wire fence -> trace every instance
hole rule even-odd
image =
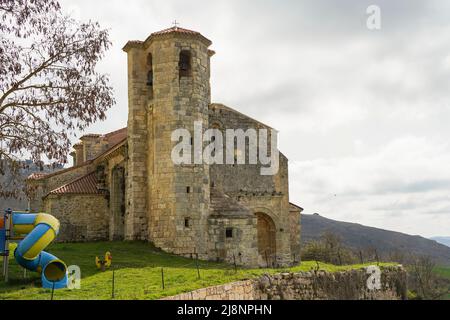
[[[227,263],[220,261],[208,261],[200,260],[197,253],[187,254],[186,263],[176,262],[159,262],[152,265],[142,265],[114,262],[110,269],[94,271],[94,265],[80,266],[82,275],[80,289],[61,290],[48,290],[40,289],[39,274],[23,272],[21,268],[15,265],[11,273],[10,288],[14,288],[20,286],[25,289],[34,288],[41,296],[36,298],[49,299],[125,299],[159,298],[197,289],[207,286],[242,280],[264,273],[266,269],[276,269],[281,267],[277,264],[277,256],[268,252],[261,255],[259,262],[261,269],[250,269],[242,266],[241,256],[234,254],[228,256]],[[168,255],[158,252],[153,250],[152,255]],[[0,300],[4,291],[0,289]],[[69,276],[69,281],[75,281],[75,279]],[[92,276],[96,276],[93,284]],[[83,275],[83,267],[86,272]],[[36,293],[28,293],[31,295]]]
[[[29,288],[33,290],[33,295],[37,294],[40,296],[34,298],[53,300],[68,299],[126,299],[159,298],[197,289],[210,285],[216,285],[239,280],[239,273],[247,269],[236,264],[236,262],[226,264],[222,262],[202,261],[194,255],[192,259],[182,264],[175,263],[162,266],[158,265],[140,267],[116,263],[109,269],[92,272],[93,266],[88,267],[91,271],[82,276],[80,289],[65,289],[61,291],[53,289],[40,289],[39,274],[23,272],[14,262],[14,267],[10,274],[9,282],[5,287],[10,293],[16,288],[25,289]],[[130,278],[129,273],[132,269],[139,274],[134,278]],[[89,278],[99,274],[94,283]],[[0,291],[0,300],[5,292]],[[75,280],[69,276],[69,282]],[[23,297],[26,298],[26,292]]]

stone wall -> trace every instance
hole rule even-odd
[[[204,288],[170,297],[165,298],[161,300],[256,300],[255,293],[255,288],[253,280],[246,280],[231,283],[223,285],[215,286]]]
[[[51,195],[47,196],[44,201],[44,211],[56,217],[60,222],[60,231],[56,241],[68,241],[72,242],[79,241],[86,241],[107,240],[109,235],[109,221],[107,199],[102,195],[76,195],[68,194],[63,196]]]
[[[82,164],[85,160],[84,155],[84,147],[82,143],[78,143],[73,146],[73,147],[75,151],[74,164],[74,166],[78,166]]]
[[[216,260],[232,263],[236,262],[237,265],[243,265],[256,267],[258,263],[257,258],[257,250],[256,217],[216,217],[212,216],[208,219],[209,223],[208,233],[209,231],[209,239],[208,243],[209,247],[209,258],[211,259],[216,258]],[[227,237],[227,228],[232,233],[231,237]]]
[[[211,181],[216,186],[220,186],[226,194],[234,194],[237,192],[251,192],[271,194],[275,192],[279,192],[282,190],[277,190],[274,176],[268,175],[261,175],[261,164],[248,164],[248,157],[245,165],[225,165],[215,164],[210,166]],[[222,132],[224,146],[226,141],[225,129],[241,129],[245,131],[249,129],[266,129],[270,130],[270,128],[255,120],[236,111],[221,104],[212,104],[209,108],[209,122],[211,127],[217,127]],[[226,159],[226,151],[224,147],[223,152],[224,160]],[[248,149],[245,155],[248,156]]]
[[[87,135],[80,138],[82,142],[83,150],[82,155],[83,153],[83,162],[86,161],[91,160],[97,157],[98,156],[108,148],[108,142],[104,137],[97,135]]]
[[[148,146],[147,117],[148,101],[148,89],[146,85],[148,68],[146,60],[146,52],[136,48],[132,48],[127,51],[128,55],[128,122],[127,126],[128,130],[128,144],[127,179],[126,183],[127,197],[125,222],[125,237],[127,240],[146,239],[147,235],[147,228],[148,180],[147,164]]]
[[[90,172],[93,167],[90,165],[82,165],[82,166],[65,169],[52,173],[42,179],[32,180],[27,181],[28,186],[32,187],[34,191],[30,196],[30,211],[35,212],[42,211],[44,206],[42,198],[47,195],[50,191],[74,180]]]
[[[273,275],[265,275],[257,279],[241,281],[213,287],[204,288],[174,296],[164,299],[169,300],[405,300],[407,288],[406,272],[401,266],[381,268],[381,290],[369,290],[367,284],[369,275],[367,268],[332,273],[321,271],[315,272],[285,273]]]
[[[263,300],[381,300],[385,299],[390,300],[404,299],[406,296],[406,271],[398,267],[382,268],[381,279],[381,290],[369,290],[367,284],[369,275],[366,268],[340,272],[331,273],[323,271],[299,273],[284,273],[271,276],[264,276],[258,279],[255,283],[255,290],[257,298]]]
[[[126,202],[126,181],[127,173],[126,150],[126,146],[123,146],[108,156],[102,164],[105,169],[105,186],[109,191],[109,240],[125,240],[125,224]]]
[[[291,228],[293,220],[290,216],[288,173],[288,160],[283,154],[279,153],[279,169],[276,175],[261,175],[261,164],[248,164],[248,147],[246,149],[246,165],[226,165],[215,164],[210,166],[210,175],[211,183],[233,199],[249,209],[255,214],[260,213],[269,217],[275,225],[275,243],[273,252],[259,252],[257,258],[260,265],[269,265],[289,266],[294,260],[294,256],[300,255],[298,246],[292,247],[291,238],[300,238],[300,228]],[[226,139],[225,129],[241,129],[245,131],[249,129],[267,129],[269,136],[271,128],[222,104],[212,104],[209,109],[209,121],[211,126],[219,128],[222,132],[224,143]],[[226,156],[226,150],[224,150],[224,160]],[[295,224],[300,224],[299,219]]]
[[[291,252],[293,259],[294,263],[298,263],[300,261],[301,251],[301,236],[300,238],[301,232],[301,209],[291,205],[289,213],[289,228],[290,240]]]

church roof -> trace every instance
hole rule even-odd
[[[300,210],[301,213],[304,209],[301,207],[291,202],[289,202],[290,208],[294,210]]]
[[[96,138],[101,137],[101,134],[94,134],[90,133],[92,134],[86,134],[80,137],[80,140],[82,140],[86,138]]]
[[[116,143],[120,141],[127,136],[127,127],[125,127],[118,130],[113,131],[106,134],[98,134],[92,133],[86,134],[80,137],[80,140],[83,140],[85,138],[102,138],[106,140],[111,146]],[[81,145],[83,144],[79,142],[79,143],[74,144],[74,146]]]
[[[174,33],[179,33],[196,35],[200,35],[200,33],[196,31],[191,30],[175,26],[174,27],[163,29],[163,30],[152,33],[151,35],[159,35],[171,33],[176,32]]]
[[[79,168],[91,163],[100,158],[103,157],[113,151],[126,141],[127,137],[127,127],[108,133],[103,136],[108,142],[108,148],[103,152],[94,158],[78,165],[77,165],[47,174],[42,173],[29,175],[27,180],[37,180],[44,179],[66,172]],[[96,134],[84,135],[87,136],[102,136]],[[77,143],[73,147],[83,144]]]
[[[127,137],[127,127],[124,127],[124,128],[105,134],[105,137],[111,147],[112,147]]]
[[[97,181],[95,172],[92,172],[68,183],[49,192],[49,195],[74,194],[103,194],[105,193],[97,188]]]
[[[128,41],[124,47],[123,46],[123,51],[127,51],[133,47],[138,48],[144,46],[152,40],[152,39],[159,38],[171,35],[175,35],[190,36],[197,37],[208,46],[209,46],[213,43],[199,32],[175,26],[168,28],[152,33],[145,41],[134,40]]]
[[[223,104],[219,103],[211,103],[208,107],[209,107],[209,109],[213,111],[216,110],[225,110],[229,112],[234,113],[255,122],[268,129],[274,129],[268,125],[261,122],[245,114]]]

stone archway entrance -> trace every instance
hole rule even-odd
[[[273,266],[276,260],[276,229],[275,224],[272,219],[266,214],[259,212],[256,213],[257,221],[257,228],[258,248],[259,258],[260,264],[267,266]]]
[[[125,222],[125,176],[123,167],[117,167],[112,170],[112,184],[110,196],[111,202],[111,209],[110,232],[110,240],[124,240]]]

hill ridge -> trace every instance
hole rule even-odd
[[[400,252],[405,254],[424,255],[430,256],[439,264],[446,265],[450,265],[450,248],[433,240],[428,239],[418,235],[411,235],[401,232],[382,229],[368,226],[357,223],[346,222],[330,219],[317,214],[309,215],[301,214],[302,236],[302,244],[318,239],[324,232],[330,232],[337,235],[341,238],[344,245],[358,250],[370,248],[376,248],[381,256],[387,256],[393,253]]]

